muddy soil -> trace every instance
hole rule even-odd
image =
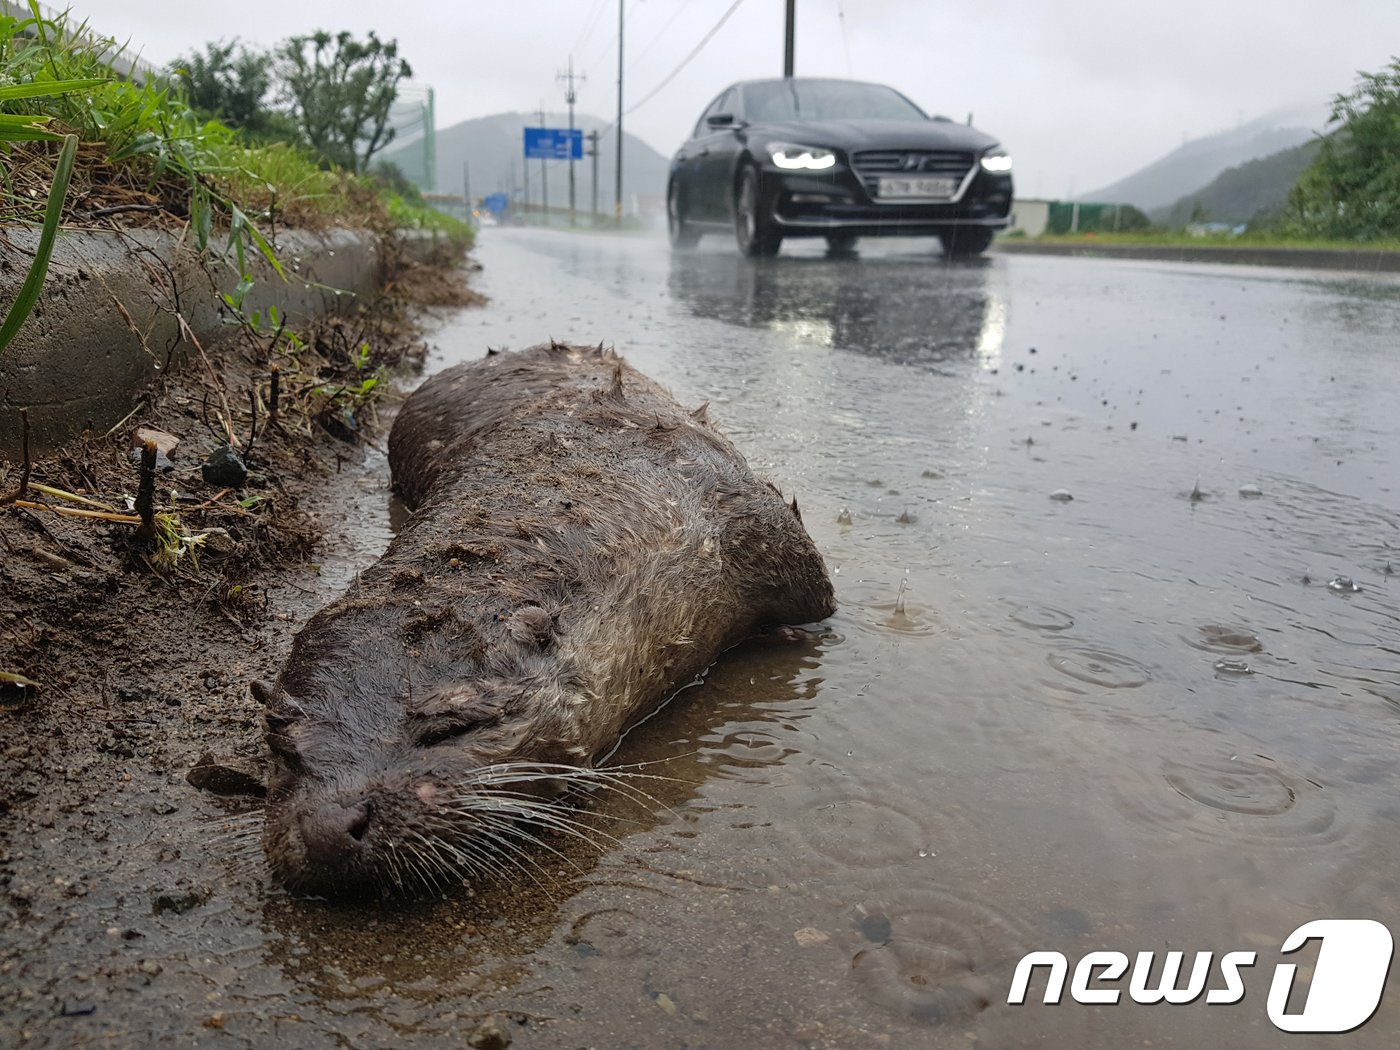
[[[199,926],[229,922],[230,900],[208,907],[230,872],[210,865],[212,854],[236,856],[255,888],[263,879],[258,839],[263,762],[259,707],[248,694],[249,680],[274,674],[296,628],[382,548],[389,534],[345,535],[346,505],[363,499],[384,507],[387,473],[380,447],[397,402],[388,380],[406,387],[423,357],[422,304],[467,305],[482,301],[466,287],[464,268],[405,264],[393,276],[386,294],[360,317],[320,325],[292,355],[245,331],[211,354],[214,369],[195,358],[165,378],[124,424],[31,465],[23,498],[0,508],[0,856],[0,1045],[150,1045],[160,1037],[130,1030],[130,1014],[114,1028],[111,1001],[144,994],[171,969],[188,971],[182,990],[207,986],[207,998],[183,1003],[178,1033],[162,1022],[161,1035],[187,1043],[221,1024],[220,971],[228,962],[199,956]],[[125,515],[139,486],[135,433],[147,427],[179,439],[156,478],[156,503],[186,540],[159,547],[140,541],[131,523],[61,514],[48,507],[91,511],[94,505],[52,495],[40,485],[92,500]],[[242,486],[206,482],[200,467],[231,431],[243,447],[250,476]],[[15,496],[26,471],[21,463],[0,464],[0,496]],[[279,419],[269,426],[271,363],[280,365]],[[373,399],[348,395],[375,376]]]

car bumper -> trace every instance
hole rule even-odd
[[[837,233],[853,236],[938,234],[957,227],[1005,228],[1009,223],[1013,189],[1011,175],[975,171],[952,200],[882,202],[872,198],[865,184],[847,167],[840,165],[826,173],[795,173],[770,166],[762,168],[760,193],[767,206],[766,210],[784,236],[817,236]]]

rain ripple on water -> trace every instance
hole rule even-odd
[[[1130,689],[1140,687],[1152,679],[1152,674],[1144,665],[1130,658],[1105,649],[1084,647],[1058,650],[1048,654],[1046,658],[1051,668],[1076,680],[1111,689]]]
[[[1255,634],[1245,629],[1216,624],[1206,624],[1199,627],[1195,637],[1188,636],[1183,639],[1189,645],[1200,650],[1226,655],[1236,655],[1261,651],[1264,646]]]
[[[932,1025],[968,1020],[1001,998],[1015,963],[1026,950],[1026,938],[1020,923],[994,906],[940,888],[924,887],[872,891],[850,910],[851,972],[858,994],[900,1019]]]
[[[1231,844],[1274,847],[1298,850],[1336,845],[1348,831],[1337,810],[1332,795],[1318,783],[1285,768],[1266,755],[1238,753],[1186,760],[1164,759],[1155,773],[1121,783],[1124,809],[1135,822],[1168,834]]]

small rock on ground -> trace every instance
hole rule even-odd
[[[478,1050],[503,1050],[511,1044],[511,1036],[500,1024],[495,1017],[488,1017],[477,1026],[467,1038],[468,1045]]]

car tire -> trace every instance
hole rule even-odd
[[[676,250],[687,250],[695,247],[701,236],[700,231],[687,221],[684,214],[679,187],[673,180],[668,186],[667,197],[667,216],[669,237],[672,248]]]
[[[851,234],[832,234],[825,237],[830,255],[845,256],[855,254],[857,237]]]
[[[944,254],[953,258],[972,258],[985,252],[992,243],[994,232],[991,228],[978,226],[956,227],[939,235]]]
[[[766,215],[760,191],[759,171],[754,166],[747,166],[742,169],[736,185],[734,197],[734,215],[736,239],[740,253],[747,257],[762,257],[773,256],[778,252],[782,239],[781,234],[776,231],[771,216]]]

